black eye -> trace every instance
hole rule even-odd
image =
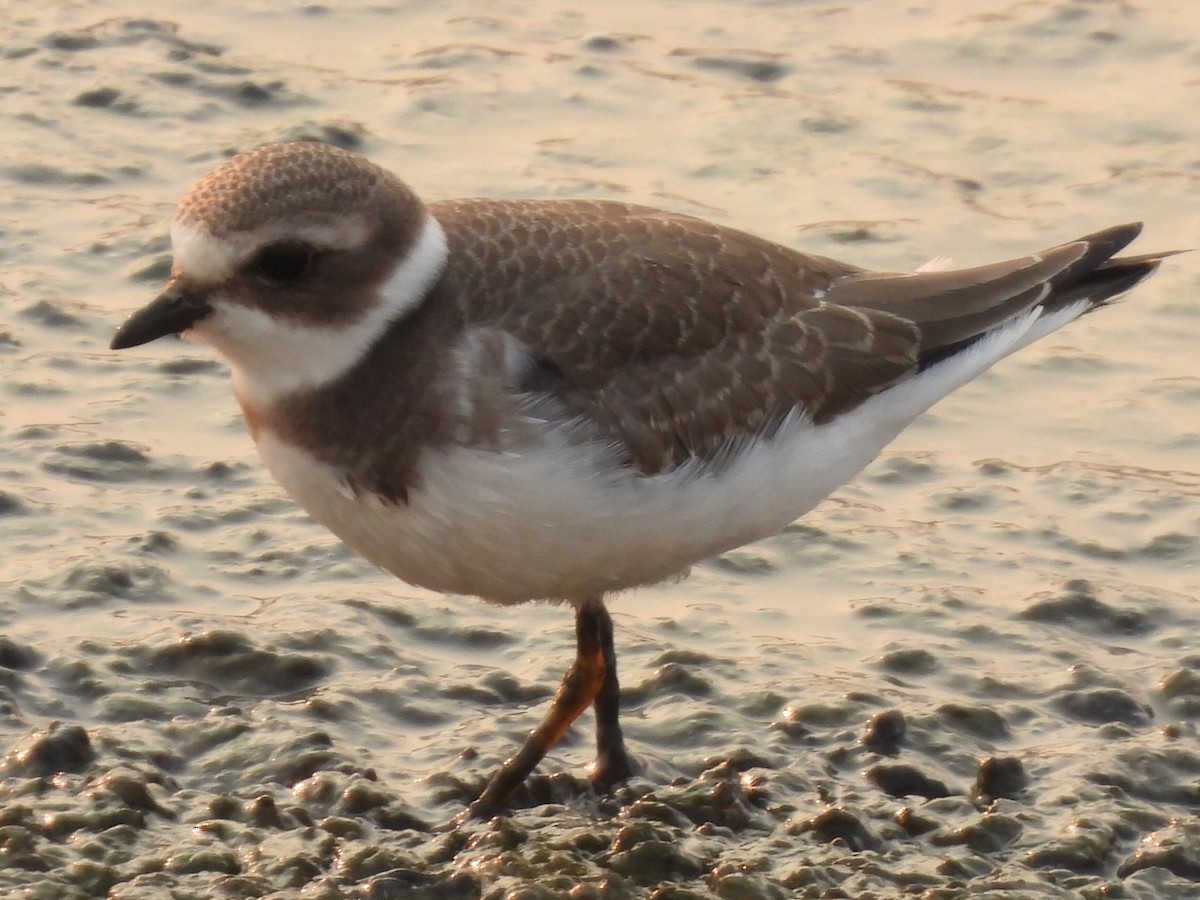
[[[251,261],[251,269],[258,275],[274,284],[285,285],[294,282],[310,271],[316,259],[316,253],[313,247],[306,243],[290,241],[281,241],[264,246]]]

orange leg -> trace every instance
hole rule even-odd
[[[598,758],[593,770],[593,780],[602,788],[608,787],[632,774],[618,721],[619,695],[611,619],[601,599],[595,598],[578,605],[576,616],[577,656],[561,684],[543,721],[532,730],[517,753],[505,761],[491,779],[482,794],[465,812],[469,818],[486,818],[501,809],[511,793],[520,785],[562,736],[574,720],[590,705],[596,704]]]

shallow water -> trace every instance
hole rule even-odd
[[[939,254],[966,265],[1040,248],[1122,220],[1146,220],[1140,251],[1200,244],[1200,19],[1174,2],[911,2],[422,3],[310,5],[143,3],[20,4],[0,25],[5,75],[0,161],[0,356],[6,361],[0,439],[0,522],[5,542],[0,629],[0,894],[33,897],[752,897],[797,896],[1191,897],[1200,892],[1200,356],[1200,257],[1181,255],[1127,299],[1005,362],[927,414],[855,482],[778,536],[695,567],[691,578],[614,600],[627,737],[646,772],[612,797],[594,797],[583,778],[591,740],[588,716],[544,764],[511,818],[444,828],[541,713],[573,651],[569,610],[540,604],[507,610],[415,590],[369,569],[296,510],[262,472],[229,395],[226,370],[200,349],[168,341],[118,356],[105,348],[120,318],[154,294],[169,264],[165,222],[193,179],[228,153],[281,137],[320,136],[372,155],[430,199],[458,195],[611,197],[671,207],[879,269],[911,269]]]

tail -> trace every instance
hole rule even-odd
[[[1029,256],[970,269],[902,275],[851,276],[829,293],[835,302],[884,310],[909,319],[920,332],[919,367],[921,371],[958,354],[998,328],[1031,312],[1041,321],[1030,328],[1028,338],[1011,347],[1014,351],[1077,317],[1105,305],[1138,284],[1156,270],[1162,259],[1178,251],[1123,257],[1114,256],[1141,233],[1141,222],[1116,226]]]
[[[1160,253],[1114,258],[1115,254],[1134,240],[1142,230],[1142,222],[1115,227],[1084,237],[1067,246],[1083,245],[1086,249],[1081,259],[1050,280],[1053,289],[1042,305],[1049,312],[1083,300],[1089,301],[1085,312],[1091,312],[1130,290],[1156,270],[1163,259],[1184,251],[1169,251]]]
[[[1121,295],[1152,273],[1169,253],[1113,258],[1141,232],[1138,223],[1111,228],[1031,256],[967,270],[899,275],[855,274],[836,284],[830,295],[840,292],[837,302],[877,309],[908,320],[917,344],[915,365],[910,375],[865,401],[859,409],[874,408],[876,435],[894,435],[930,406],[1007,356]]]

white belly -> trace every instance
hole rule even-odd
[[[417,463],[418,484],[409,491],[408,503],[394,504],[352,493],[337,471],[263,430],[257,435],[260,452],[277,481],[313,516],[364,557],[410,583],[441,591],[476,595],[498,602],[550,599],[578,600],[597,594],[652,583],[676,575],[695,562],[775,532],[806,512],[863,468],[920,412],[1018,347],[1073,317],[1069,311],[1038,322],[1036,312],[1005,326],[969,350],[869,400],[847,414],[817,426],[797,415],[769,438],[745,442],[718,469],[705,470],[689,464],[665,474],[645,477],[614,467],[602,450],[570,444],[549,428],[540,442],[519,453],[463,447],[427,452]]]
[[[461,447],[425,454],[418,465],[419,485],[410,490],[407,503],[394,504],[352,492],[334,469],[263,431],[259,436],[259,450],[274,476],[310,514],[367,559],[410,583],[441,591],[472,594],[503,603],[535,599],[576,599],[664,580],[683,571],[694,562],[773,533],[807,511],[874,457],[882,443],[834,449],[838,434],[799,419],[780,430],[772,440],[754,442],[718,471],[707,473],[689,467],[648,478],[614,468],[596,450],[558,445],[516,454]]]

